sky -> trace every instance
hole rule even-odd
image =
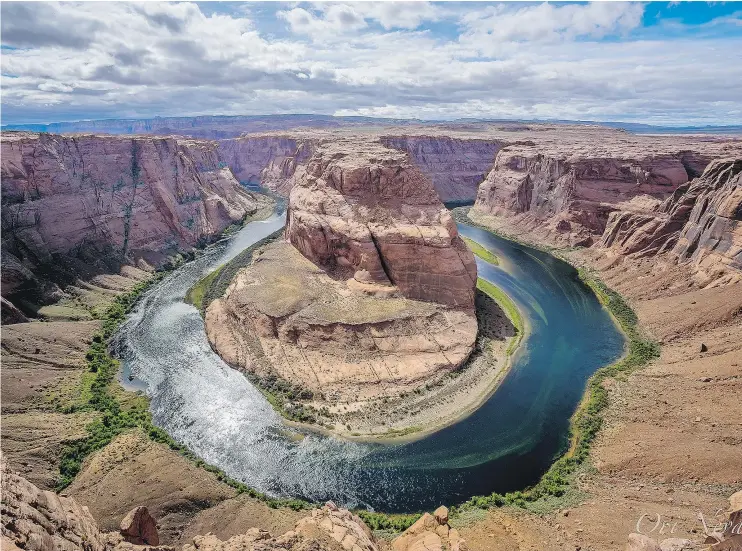
[[[619,2],[575,3],[404,2],[260,3],[209,2],[151,3],[28,3],[3,1],[0,7],[2,124],[109,118],[143,118],[208,114],[235,115],[299,113],[449,120],[463,118],[621,121],[663,125],[742,124],[742,3],[623,3]]]

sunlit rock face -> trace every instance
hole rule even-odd
[[[297,174],[290,198],[286,237],[304,256],[333,276],[353,278],[359,284],[393,285],[407,298],[472,309],[476,276],[476,265],[472,254],[460,238],[454,221],[439,199],[429,180],[411,163],[406,155],[371,142],[341,142],[324,144]]]
[[[703,285],[726,283],[742,277],[742,159],[722,159],[711,162],[701,176],[678,187],[674,193],[663,202],[648,210],[623,210],[612,213],[601,241],[602,246],[624,255],[647,256],[667,252],[679,261],[691,264],[698,280]]]
[[[494,167],[480,187],[477,195],[476,208],[483,212],[498,215],[517,216],[535,226],[540,225],[557,240],[571,244],[589,244],[604,231],[608,217],[618,204],[637,196],[664,197],[688,180],[687,172],[680,159],[670,155],[634,159],[618,157],[582,155],[578,153],[547,152],[528,144],[507,147],[498,154]]]
[[[87,135],[73,136],[5,132],[2,139],[2,199],[3,255],[9,262],[3,264],[3,295],[29,280],[28,274],[41,275],[62,261],[76,262],[84,268],[115,269],[114,264],[144,262],[152,266],[160,265],[172,252],[190,248],[215,236],[231,223],[237,222],[266,204],[266,200],[245,190],[218,157],[215,142],[175,138],[104,136]]]

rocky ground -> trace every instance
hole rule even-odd
[[[82,549],[88,551],[164,551],[179,548],[185,551],[380,551],[390,549],[394,551],[467,551],[467,546],[457,530],[449,525],[448,508],[440,507],[432,514],[425,513],[411,526],[391,542],[379,540],[358,516],[329,502],[324,506],[302,514],[292,520],[284,518],[282,524],[292,526],[275,538],[265,528],[267,519],[253,516],[244,502],[238,504],[239,512],[209,523],[209,531],[186,537],[183,545],[169,545],[162,533],[163,525],[168,523],[144,506],[136,506],[109,526],[96,522],[87,506],[82,505],[78,499],[40,489],[11,469],[3,459],[0,474],[3,498],[2,507],[2,548],[11,551],[22,549],[37,551]],[[235,507],[226,506],[214,512],[224,515]],[[250,526],[256,521],[261,522],[261,527]],[[198,530],[199,524],[195,523],[190,530]]]

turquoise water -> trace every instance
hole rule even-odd
[[[569,420],[584,391],[587,380],[594,371],[621,356],[625,342],[609,315],[572,267],[546,253],[511,242],[474,227],[459,225],[460,233],[491,249],[502,261],[498,268],[477,259],[480,276],[500,286],[519,306],[529,326],[529,333],[514,356],[512,367],[499,388],[477,411],[459,422],[415,442],[392,445],[354,443],[311,433],[298,442],[287,439],[280,417],[243,375],[230,368],[210,350],[199,313],[182,300],[189,286],[252,243],[281,227],[284,218],[277,215],[267,221],[247,225],[230,243],[215,247],[201,258],[175,272],[147,293],[120,333],[118,344],[126,375],[131,374],[150,397],[154,421],[200,456],[250,486],[273,495],[301,497],[314,501],[332,499],[341,504],[390,511],[416,511],[464,501],[472,496],[521,489],[536,482],[566,446]]]

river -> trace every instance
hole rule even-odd
[[[415,442],[387,445],[350,442],[311,433],[299,440],[288,436],[279,416],[242,374],[228,367],[209,347],[199,311],[184,302],[185,293],[194,283],[250,245],[283,226],[284,214],[274,214],[269,220],[250,223],[229,240],[211,246],[199,258],[173,272],[144,295],[117,335],[116,352],[122,361],[121,383],[143,390],[150,398],[154,422],[200,457],[253,488],[272,495],[299,497],[319,502],[330,499],[349,507],[363,507],[392,512],[428,510],[442,504],[453,505],[476,495],[518,490],[536,482],[566,445],[570,417],[583,394],[587,379],[596,370],[621,356],[625,341],[608,314],[572,267],[548,254],[498,237],[479,228],[458,224],[461,233],[496,253],[502,262],[496,267],[477,259],[479,275],[502,288],[520,307],[530,331],[513,358],[512,368],[498,389],[477,411],[459,422]]]

